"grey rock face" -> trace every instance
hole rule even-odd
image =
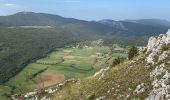
[[[166,61],[170,55],[170,48],[168,47],[170,44],[170,30],[167,30],[169,31],[165,34],[164,35],[162,34],[157,37],[151,37],[149,40],[147,47],[147,54],[145,55],[149,55],[146,58],[146,62],[148,63],[146,67],[148,67],[148,65],[154,67],[154,68],[150,73],[150,77],[152,81],[152,84],[153,88],[150,92],[149,96],[145,99],[148,100],[166,100],[170,99],[170,84],[169,86],[170,80],[170,74],[166,68],[168,66],[165,63],[168,63],[168,61],[166,62]]]
[[[152,50],[154,47],[157,40],[156,37],[150,37],[148,43],[147,48],[147,52],[152,51]]]
[[[145,90],[144,83],[141,83],[141,84],[137,86],[135,90],[134,89],[133,94],[140,94],[144,92]]]
[[[161,34],[157,37],[150,37],[149,42],[148,40],[147,50],[147,54],[149,54],[146,58],[147,63],[151,64],[153,65],[158,63],[166,59],[170,54],[170,50],[164,51],[163,49],[165,48],[162,48],[170,44],[170,30],[167,30],[169,31],[165,34]]]

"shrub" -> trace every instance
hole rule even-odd
[[[136,55],[137,57],[138,51],[137,47],[133,46],[131,47],[130,48],[128,52],[128,59],[130,60],[134,58]]]
[[[166,45],[163,45],[162,50],[165,51],[169,50],[170,48],[170,44]]]
[[[122,57],[118,57],[115,59],[114,60],[112,64],[114,66],[119,64],[125,60],[126,59]]]
[[[93,93],[89,95],[88,95],[86,100],[94,100],[95,98],[95,94]]]
[[[147,48],[144,48],[143,53],[144,55],[147,51]]]
[[[159,58],[156,54],[153,58],[153,61],[156,62],[157,62]]]

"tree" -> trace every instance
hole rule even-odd
[[[130,60],[134,58],[138,53],[138,51],[137,47],[133,46],[131,47],[130,48],[128,52],[128,59]]]
[[[121,63],[126,59],[122,57],[117,56],[119,57],[115,58],[112,64],[114,66],[115,66]]]

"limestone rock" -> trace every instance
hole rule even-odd
[[[144,84],[145,83],[141,83],[141,84],[137,86],[135,90],[134,89],[133,94],[138,94],[136,95],[143,93],[145,91]]]
[[[155,45],[155,44],[157,40],[155,37],[150,37],[148,42],[147,51],[148,52],[152,50]]]
[[[164,68],[168,66],[165,63],[168,63],[168,61],[166,62],[166,61],[170,55],[170,48],[166,48],[170,43],[170,30],[167,30],[169,31],[165,34],[162,34],[157,37],[151,37],[149,40],[147,47],[146,62],[149,63],[145,66],[148,67],[149,65],[155,68],[150,72],[150,76],[152,83],[153,88],[150,93],[146,100],[165,100],[170,99],[170,84],[169,86],[170,80],[170,74],[166,68]]]

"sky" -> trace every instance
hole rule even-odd
[[[28,12],[37,12],[54,14],[69,18],[75,18],[85,20],[92,20],[111,19],[115,20],[136,19],[149,19],[153,18],[160,19],[165,19],[170,21],[170,0],[0,0],[0,16],[8,15],[23,11]]]

